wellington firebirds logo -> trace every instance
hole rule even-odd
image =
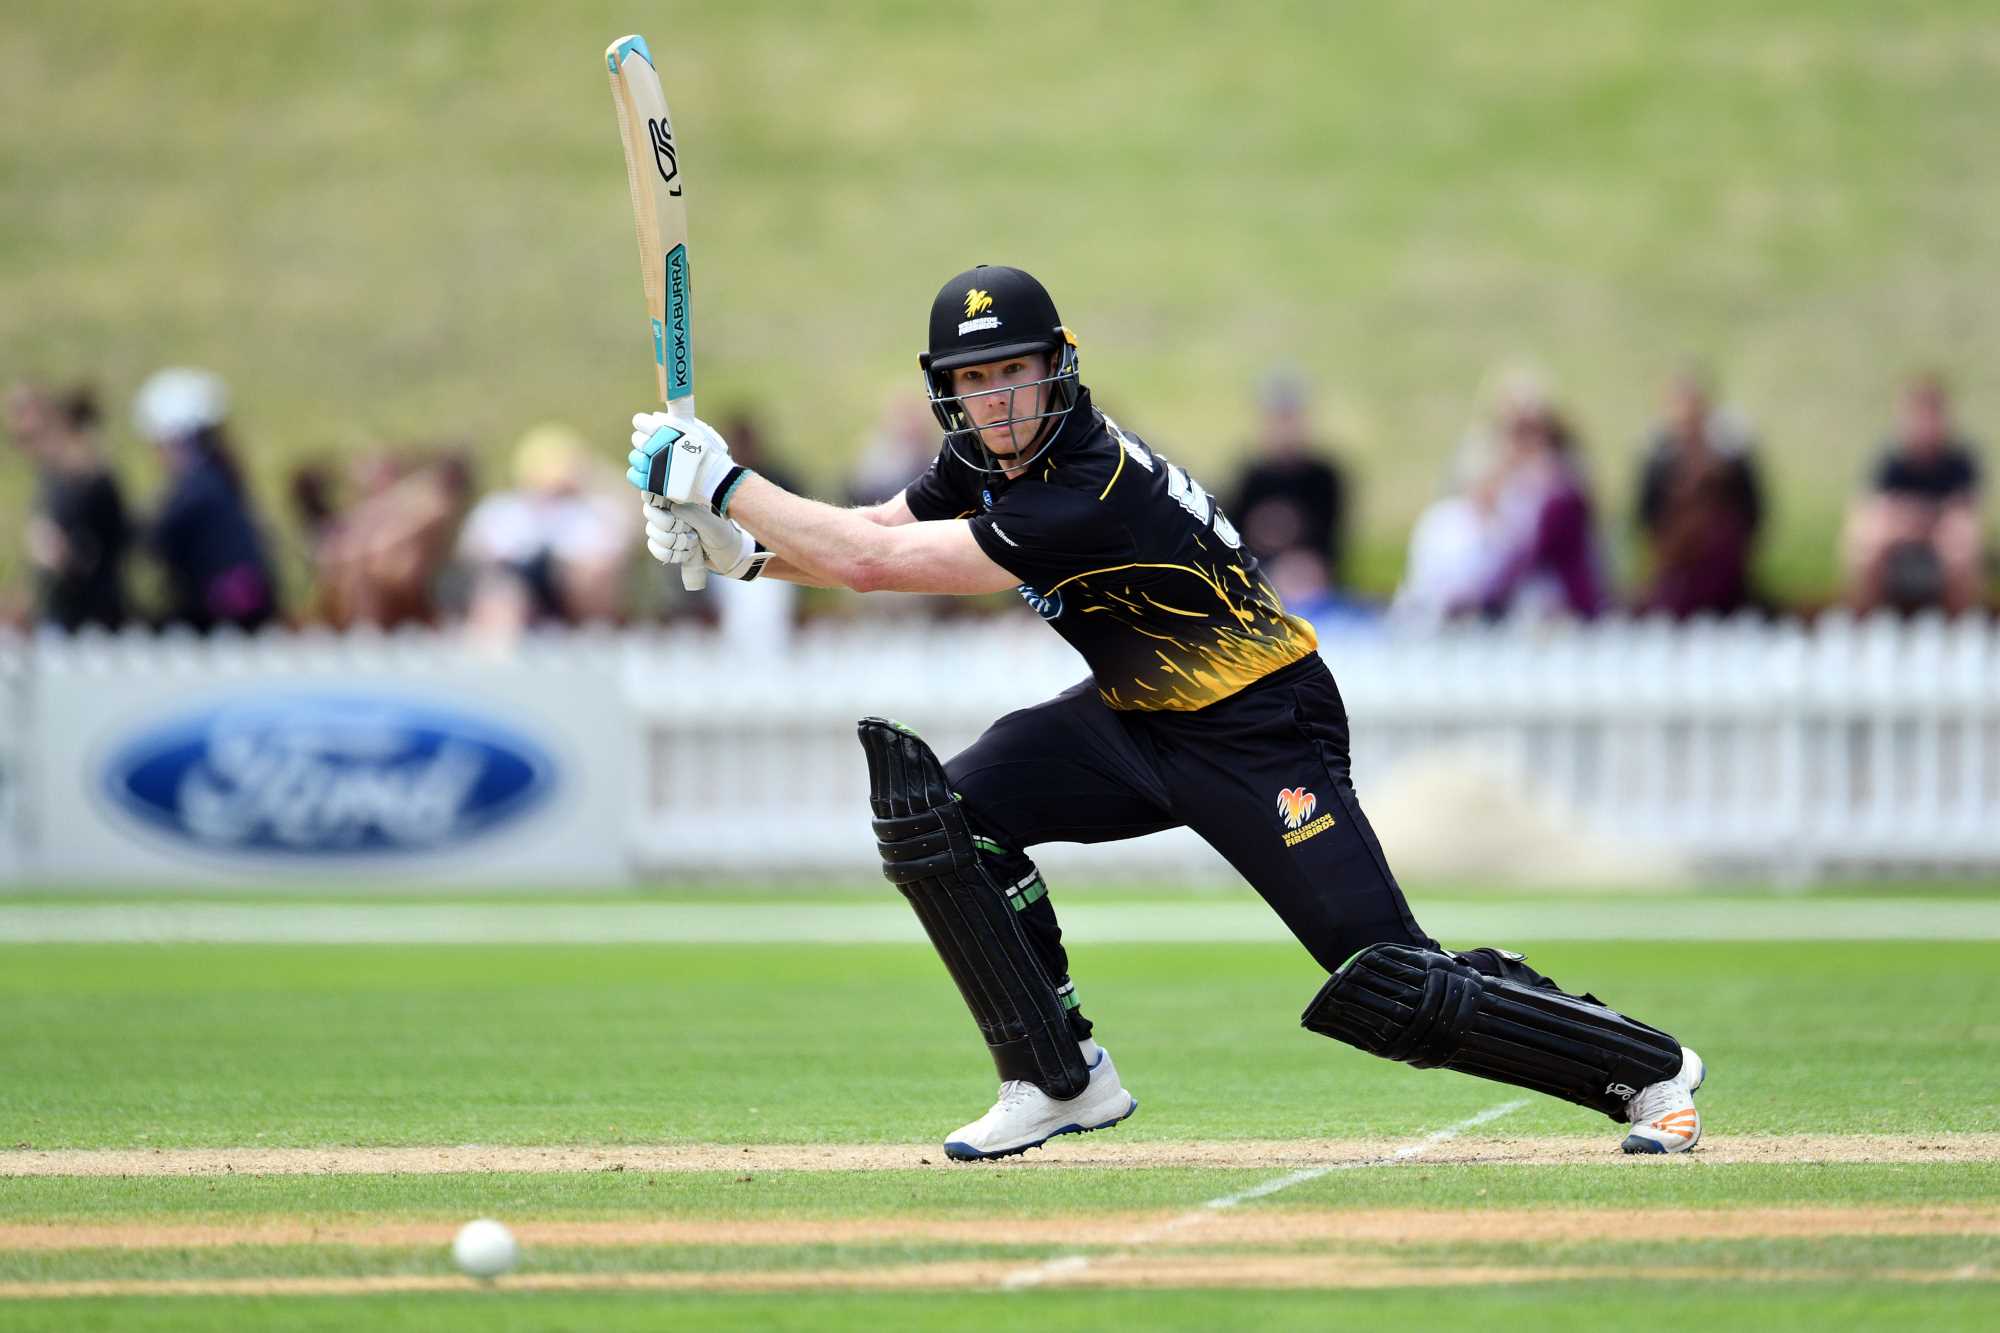
[[[971,288],[966,292],[964,313],[966,318],[970,319],[992,308],[993,300],[989,293],[977,288]]]
[[[1302,786],[1281,790],[1277,797],[1276,808],[1283,825],[1288,831],[1282,835],[1286,847],[1294,846],[1332,827],[1335,821],[1331,812],[1314,817],[1318,802],[1315,795]]]

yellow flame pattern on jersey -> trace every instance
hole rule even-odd
[[[1132,564],[1078,574],[1055,586],[1068,591],[1074,615],[1110,615],[1135,637],[1123,684],[1105,685],[1106,671],[1097,670],[1101,699],[1115,710],[1192,711],[1225,699],[1272,673],[1317,651],[1319,642],[1311,624],[1285,611],[1281,600],[1260,571],[1254,575],[1232,562],[1215,571],[1194,565]],[[1180,619],[1188,621],[1184,630],[1169,634],[1161,630]]]

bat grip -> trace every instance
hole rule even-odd
[[[708,569],[698,558],[697,562],[680,565],[683,588],[691,592],[704,590],[708,580]],[[695,415],[692,393],[678,400],[670,399],[665,402],[669,415],[693,420]]]

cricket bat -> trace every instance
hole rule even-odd
[[[689,270],[685,189],[678,159],[678,147],[654,58],[643,37],[633,33],[609,45],[605,54],[627,172],[660,398],[674,417],[694,418]],[[705,586],[708,572],[699,561],[681,566],[684,587],[694,591]]]

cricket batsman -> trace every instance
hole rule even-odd
[[[999,718],[969,749],[943,762],[910,730],[875,717],[858,724],[870,772],[873,828],[886,875],[910,902],[972,1014],[1001,1078],[997,1103],[948,1137],[944,1151],[960,1161],[1011,1156],[1064,1134],[1114,1126],[1137,1108],[1079,1004],[1051,897],[1028,850],[1044,842],[1108,842],[1186,825],[1224,855],[1330,975],[1302,1014],[1306,1028],[1386,1058],[1473,1074],[1592,1108],[1624,1126],[1626,1153],[1673,1153],[1693,1148],[1702,1133],[1693,1097],[1705,1074],[1701,1058],[1670,1035],[1557,985],[1505,949],[1446,950],[1417,924],[1353,792],[1345,707],[1309,624],[1288,612],[1228,519],[1191,475],[1095,408],[1079,377],[1078,345],[1042,284],[1018,268],[981,265],[948,280],[933,301],[920,370],[945,439],[936,460],[898,496],[868,509],[842,509],[794,495],[733,461],[724,440],[704,422],[647,411],[634,417],[629,480],[648,495],[649,550],[665,564],[701,562],[716,575],[873,591],[979,595],[1012,588],[1084,657],[1091,676],[1053,699]]]

